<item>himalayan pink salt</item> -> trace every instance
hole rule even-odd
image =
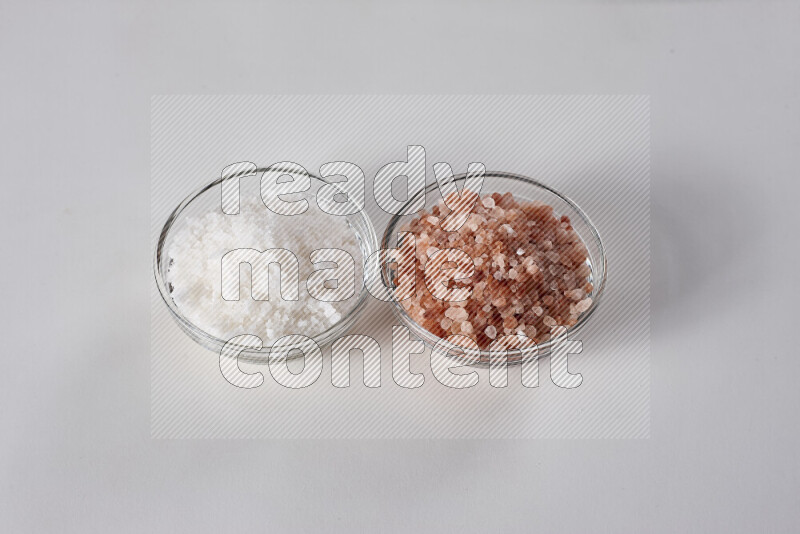
[[[514,340],[503,342],[507,348],[518,347],[532,341],[538,343],[549,339],[552,326],[570,327],[577,323],[580,315],[591,307],[593,286],[590,281],[591,271],[586,247],[572,227],[568,217],[555,214],[552,207],[540,202],[519,201],[509,193],[487,195],[479,199],[473,191],[463,190],[461,201],[474,202],[472,211],[464,224],[456,232],[445,232],[440,225],[450,211],[444,201],[414,218],[401,230],[414,233],[417,239],[416,265],[406,271],[407,275],[416,275],[416,294],[401,303],[412,318],[425,328],[441,338],[457,333],[474,339],[483,350],[502,335],[514,335]],[[470,279],[448,280],[448,289],[472,289],[470,297],[463,302],[446,302],[433,297],[425,284],[425,268],[432,253],[445,248],[455,248],[463,251],[473,259],[474,272]],[[452,206],[459,202],[456,197],[446,199]]]
[[[587,298],[583,300],[582,300],[575,305],[575,309],[579,314],[588,310],[592,303],[592,299],[591,298]]]
[[[458,306],[454,306],[449,308],[445,311],[445,316],[455,321],[462,321],[466,320],[469,316],[468,312],[463,308]]]
[[[577,301],[582,299],[584,294],[582,289],[578,288],[570,291],[565,292],[565,296],[566,296],[571,299]]]

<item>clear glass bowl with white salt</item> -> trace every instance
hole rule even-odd
[[[239,351],[241,360],[268,362],[273,343],[280,337],[299,334],[310,337],[320,348],[346,333],[369,296],[363,280],[365,261],[379,246],[373,225],[362,209],[348,215],[332,215],[322,211],[316,202],[318,189],[332,182],[304,172],[302,178],[310,178],[311,190],[284,196],[287,200],[306,199],[309,205],[305,213],[288,216],[274,213],[267,208],[260,196],[261,177],[266,171],[294,179],[301,172],[297,170],[256,169],[255,175],[240,178],[239,214],[223,213],[221,202],[222,177],[195,191],[174,209],[161,230],[154,257],[155,277],[160,294],[175,321],[188,336],[205,348],[219,353],[232,338],[243,335],[260,336],[264,345],[258,350],[245,345],[227,348]],[[264,250],[279,247],[290,251],[298,258],[299,272],[298,301],[288,301],[281,298],[277,268],[269,271],[270,300],[256,300],[251,296],[252,272],[241,271],[240,300],[233,301],[222,299],[221,261],[226,252],[241,248]],[[352,296],[339,302],[325,302],[312,297],[307,290],[306,281],[314,268],[309,256],[311,250],[334,248],[346,251],[354,258],[355,280]],[[284,348],[283,355],[300,356],[300,352]]]

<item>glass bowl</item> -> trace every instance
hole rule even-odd
[[[159,293],[177,324],[191,339],[209,350],[219,353],[229,341],[212,335],[186,317],[173,299],[170,278],[170,264],[169,249],[179,228],[186,224],[187,219],[201,216],[214,210],[221,213],[221,183],[225,180],[222,176],[188,196],[173,210],[160,231],[154,257],[154,273]],[[363,308],[368,295],[366,284],[357,281],[357,292],[350,300],[353,306],[343,313],[340,320],[325,330],[310,337],[321,348],[343,335],[354,322],[358,314]],[[282,175],[302,174],[311,178],[311,189],[301,194],[310,203],[315,202],[317,192],[320,187],[331,182],[308,173],[301,173],[295,169],[257,168],[254,175],[240,177],[240,197],[250,194],[259,196],[261,175],[266,172],[273,172]],[[363,208],[351,215],[343,215],[349,227],[355,234],[362,257],[362,261],[366,262],[370,255],[378,246],[377,237],[373,226]],[[263,340],[265,345],[259,350],[244,345],[227,347],[239,351],[239,358],[246,361],[267,362],[276,356],[270,356],[272,345],[267,343],[276,340]],[[287,360],[302,355],[293,350],[301,345],[284,347],[283,355],[289,354]],[[367,272],[363,265],[356,267],[356,274]],[[300,291],[306,291],[302,279]],[[298,258],[301,261],[311,261],[307,258]]]
[[[606,256],[599,233],[588,217],[575,202],[547,185],[526,176],[502,172],[486,172],[481,197],[493,193],[512,193],[517,200],[538,201],[553,206],[555,216],[568,216],[575,231],[586,246],[591,273],[586,279],[594,285],[592,291],[588,296],[592,298],[592,306],[579,316],[577,323],[567,329],[562,335],[528,348],[509,349],[507,353],[507,363],[521,363],[549,353],[554,343],[566,336],[571,336],[582,328],[597,309],[606,284]],[[465,365],[472,364],[486,365],[490,363],[490,353],[488,349],[477,350],[460,347],[448,342],[427,330],[410,317],[401,303],[394,299],[392,303],[395,316],[430,348],[440,345],[450,357],[462,360]],[[397,247],[397,232],[415,217],[416,213],[408,215],[396,215],[392,217],[382,237],[381,248],[386,249]],[[408,200],[401,213],[406,211],[424,195],[427,212],[442,198],[438,185],[434,181]],[[390,263],[384,263],[380,268],[384,284],[393,284],[397,268]],[[461,182],[467,175],[462,174],[453,177]]]

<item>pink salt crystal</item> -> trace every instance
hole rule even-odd
[[[483,291],[484,287],[481,283],[474,285],[473,292],[473,297],[476,299],[481,300],[483,296]]]
[[[453,322],[453,320],[448,317],[444,317],[441,321],[440,323],[441,327],[445,330],[447,330],[452,326]]]
[[[471,323],[467,321],[461,323],[461,331],[466,334],[470,334],[473,333],[473,327]]]
[[[537,333],[537,329],[532,325],[527,325],[525,328],[525,333],[529,339],[535,339]]]
[[[504,328],[511,329],[515,328],[517,325],[517,320],[511,315],[512,316],[508,316],[504,319],[503,324]]]
[[[569,298],[573,300],[577,301],[582,299],[584,294],[582,289],[575,289],[570,291],[566,291],[564,294]]]
[[[490,325],[486,327],[484,331],[487,337],[491,339],[495,339],[497,335],[497,331],[495,327],[491,325]]]
[[[544,324],[549,327],[553,327],[557,325],[557,322],[552,317],[548,316],[544,316],[542,320],[543,324]]]
[[[559,262],[560,257],[558,253],[551,251],[550,251],[545,254],[546,258],[552,262],[556,263]]]
[[[519,255],[524,255],[525,252],[524,249],[520,248],[518,248],[516,252],[518,256]]]
[[[491,209],[495,207],[495,203],[494,199],[490,196],[488,196],[482,200],[482,205],[486,208],[491,210]]]
[[[427,222],[428,222],[433,225],[437,225],[439,221],[440,220],[436,217],[432,216],[429,216],[426,218]]]
[[[450,318],[454,321],[462,321],[468,319],[468,312],[464,308],[455,306],[448,308],[445,312],[445,316]]]
[[[434,246],[429,246],[426,251],[426,255],[429,257],[431,256],[440,250],[439,248]]]
[[[512,208],[515,204],[513,196],[510,192],[506,192],[500,197],[499,205],[504,208]]]
[[[592,299],[588,297],[578,302],[575,306],[575,308],[578,313],[582,313],[589,309],[590,308],[592,303]]]
[[[575,272],[576,276],[583,278],[588,277],[591,273],[591,268],[588,264],[584,263],[577,268]]]
[[[516,233],[512,227],[508,224],[503,224],[501,227],[502,229],[506,231],[508,235],[513,235]]]
[[[539,306],[535,306],[530,309],[532,310],[535,315],[540,316],[543,314],[543,308]]]
[[[516,279],[518,275],[517,271],[516,270],[512,268],[509,272],[508,274],[510,279]]]

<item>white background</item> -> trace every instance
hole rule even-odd
[[[308,531],[687,531],[792,531],[800,524],[796,374],[800,365],[792,339],[798,317],[796,203],[800,130],[798,4],[774,2],[635,2],[550,4],[492,3],[294,4],[177,2],[45,2],[6,0],[0,7],[0,60],[3,244],[3,317],[6,365],[0,388],[0,526],[4,531],[143,532]],[[177,93],[618,93],[651,94],[653,263],[652,282],[651,439],[624,441],[162,441],[150,439],[149,320],[149,110],[151,94]]]

